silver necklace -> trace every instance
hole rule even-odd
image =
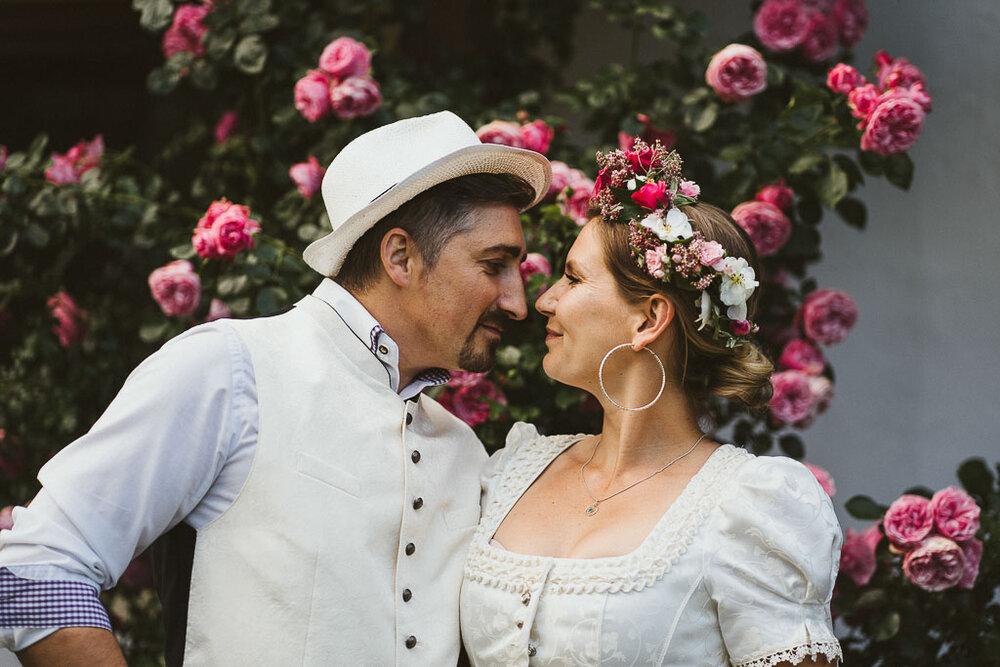
[[[590,490],[585,478],[584,471],[586,467],[592,460],[601,441],[599,437],[590,457],[580,468],[580,479],[585,490],[593,502],[585,510],[585,514],[592,517],[598,513],[600,503],[604,502],[645,481],[662,472],[682,458],[690,454],[708,434],[702,434],[686,452],[678,456],[659,469],[613,493],[603,498],[597,499]]]

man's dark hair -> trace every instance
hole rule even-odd
[[[349,252],[335,280],[351,292],[363,292],[375,284],[381,269],[380,247],[383,238],[390,229],[401,228],[410,235],[427,266],[433,268],[444,246],[450,238],[471,228],[470,212],[477,206],[492,204],[508,204],[519,210],[526,208],[535,198],[534,189],[522,178],[507,174],[472,174],[448,180],[421,193],[381,219],[358,240]]]

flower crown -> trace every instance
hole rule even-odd
[[[682,289],[699,292],[695,302],[700,309],[699,330],[709,327],[714,339],[723,341],[730,348],[747,341],[759,328],[747,319],[747,302],[758,285],[754,270],[744,258],[729,256],[718,242],[706,240],[700,232],[693,231],[689,219],[678,207],[696,202],[701,190],[693,181],[683,180],[681,172],[682,161],[676,151],[668,151],[657,141],[651,146],[637,138],[631,151],[617,150],[606,154],[597,152],[597,161],[600,167],[592,200],[608,223],[628,220],[630,247],[637,266],[654,278]]]

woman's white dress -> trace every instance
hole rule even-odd
[[[811,473],[801,464],[785,457],[758,457],[731,445],[719,446],[637,549],[623,556],[583,559],[543,557],[509,552],[490,539],[513,505],[555,457],[584,435],[539,436],[534,427],[520,422],[511,429],[505,448],[494,454],[483,473],[483,515],[470,547],[461,595],[461,625],[464,643],[473,665],[732,665],[762,667],[785,661],[795,664],[812,655],[841,658],[840,646],[833,634],[829,603],[839,563],[841,533],[831,502]]]

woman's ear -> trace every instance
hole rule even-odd
[[[400,287],[408,287],[414,279],[414,272],[415,246],[411,237],[406,231],[400,228],[393,228],[384,235],[380,247],[380,256],[382,264],[386,273],[394,284]]]
[[[671,301],[661,294],[654,294],[646,299],[643,305],[642,314],[644,318],[633,337],[632,346],[634,351],[639,351],[661,337],[674,318],[676,313],[674,305]]]

